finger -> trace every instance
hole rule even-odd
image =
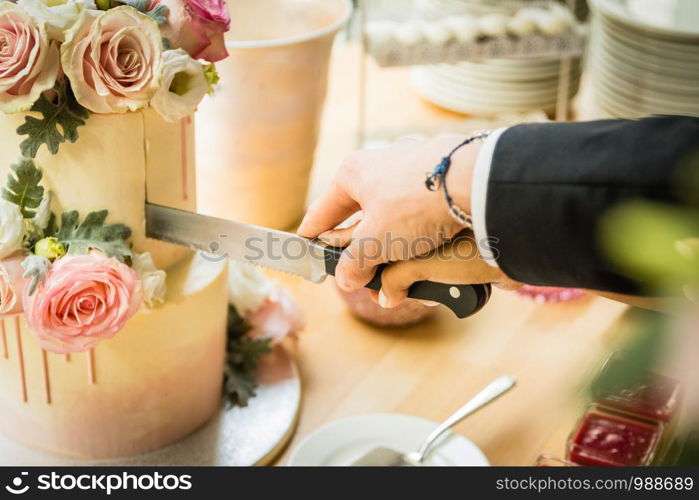
[[[428,279],[425,275],[425,266],[416,261],[401,261],[392,264],[385,268],[381,277],[382,286],[379,296],[380,305],[383,307],[396,307],[407,298],[409,289],[412,284],[418,281]]]
[[[349,195],[340,184],[336,181],[325,191],[321,197],[312,203],[302,221],[298,229],[297,233],[302,236],[309,238],[313,238],[326,231],[334,228],[343,221],[360,209],[358,203],[353,199]]]
[[[360,221],[359,219],[353,224],[342,228],[326,231],[318,235],[318,239],[326,245],[337,247],[345,247],[349,246],[356,228]]]
[[[367,232],[364,226],[365,221],[361,221],[354,230],[353,238],[340,257],[336,270],[336,280],[339,287],[346,291],[352,291],[363,287],[373,278],[377,266],[386,262],[385,252],[382,251],[383,245],[377,238],[364,237]]]

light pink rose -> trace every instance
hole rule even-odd
[[[255,339],[262,338],[268,338],[272,340],[272,344],[277,344],[287,336],[294,336],[302,330],[305,324],[303,316],[291,294],[279,286],[275,286],[267,298],[257,310],[250,314],[246,318],[252,326],[251,330],[247,333],[248,337]]]
[[[104,340],[112,338],[139,309],[142,296],[141,285],[133,269],[113,258],[108,258],[100,253],[94,252],[86,255],[63,257],[53,264],[47,276],[46,282],[30,297],[25,289],[24,298],[25,319],[44,349],[61,354],[88,350]]]
[[[148,106],[149,102],[159,87],[162,73],[162,40],[158,26],[152,19],[129,6],[121,6],[105,11],[85,10],[80,19],[66,34],[66,40],[61,47],[61,60],[64,72],[69,79],[77,101],[86,108],[97,113],[119,113],[137,110]]]
[[[2,1],[0,5],[0,112],[13,113],[28,110],[44,91],[53,88],[59,71],[59,53],[56,43],[49,40],[45,27],[34,23],[25,11],[12,2]]]
[[[204,59],[211,62],[222,60],[228,56],[224,40],[224,33],[230,29],[230,18],[227,5],[225,0],[154,0],[152,5],[161,4],[167,6],[169,11],[167,23],[161,27],[162,34],[170,43],[172,49],[181,48],[185,50],[195,59]]]
[[[25,257],[23,253],[19,252],[0,261],[0,316],[21,313],[23,309],[21,297],[28,280],[23,277],[24,271],[21,264]]]

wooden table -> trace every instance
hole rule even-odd
[[[283,274],[272,274],[295,294],[307,317],[307,328],[295,348],[304,384],[304,396],[297,433],[276,463],[285,464],[291,449],[310,433],[327,422],[350,415],[379,412],[398,412],[436,420],[443,419],[497,375],[508,374],[518,378],[518,388],[455,428],[475,442],[495,465],[528,465],[543,451],[562,457],[566,439],[580,413],[586,384],[606,355],[615,348],[620,336],[615,325],[626,309],[624,305],[591,296],[571,303],[541,305],[512,293],[496,291],[489,305],[476,316],[458,321],[448,310],[442,310],[425,323],[403,330],[385,330],[371,327],[353,318],[336,292],[332,278],[318,286]],[[347,152],[355,147],[357,112],[357,47],[339,46],[334,55],[329,94],[310,197],[314,198],[332,177],[333,171]],[[404,123],[454,119],[454,115],[425,103],[411,92],[405,69],[380,72],[373,67],[369,90],[385,97],[379,109],[372,110],[372,121],[400,118]]]

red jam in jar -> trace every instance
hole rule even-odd
[[[569,440],[568,453],[568,460],[580,465],[601,466],[636,466],[647,465],[651,462],[661,434],[661,425],[649,422],[644,422],[600,411],[596,408],[589,410]]]

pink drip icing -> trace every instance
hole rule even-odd
[[[19,366],[20,372],[21,388],[22,396],[24,403],[28,402],[28,397],[26,380],[24,362],[24,357],[22,343],[21,339],[20,322],[19,315],[15,315],[15,329],[18,353]]]
[[[89,384],[96,384],[95,362],[94,357],[94,352],[92,349],[88,351],[88,380]]]
[[[3,318],[0,322],[1,325],[0,330],[2,337],[3,351],[3,355],[4,359],[8,359],[9,358],[9,354],[7,342],[6,331],[5,323],[5,319]]]
[[[49,371],[47,355],[46,351],[42,349],[42,366],[44,382],[46,403],[50,405],[52,401],[51,396],[51,388]]]
[[[182,177],[182,184],[183,200],[187,201],[189,197],[188,160],[187,133],[187,127],[191,122],[191,117],[188,116],[180,120],[180,135],[181,155]]]

